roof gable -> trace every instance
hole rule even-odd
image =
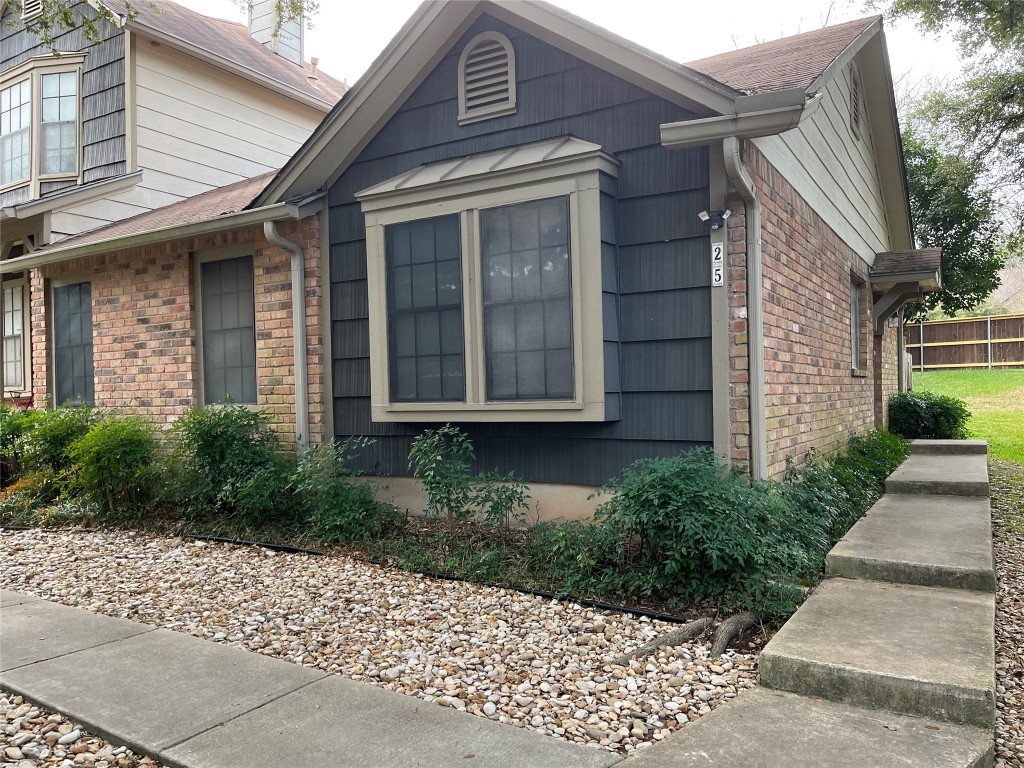
[[[253,205],[324,188],[339,176],[449,51],[478,18],[485,13],[567,53],[699,115],[715,115],[731,109],[739,92],[687,67],[680,65],[545,3],[528,0],[470,0],[438,3],[424,2],[359,81],[350,90]]]

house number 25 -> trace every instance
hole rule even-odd
[[[712,267],[712,286],[724,286],[724,245],[721,243],[713,243],[711,247]]]

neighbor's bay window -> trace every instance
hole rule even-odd
[[[614,177],[618,163],[595,145],[569,137],[423,166],[357,194],[365,214],[369,294],[372,414],[375,421],[503,421],[522,420],[603,421],[605,417],[602,293],[601,176]]]
[[[31,185],[30,198],[39,198],[44,190],[41,186],[42,181],[77,179],[80,174],[81,141],[80,136],[80,79],[84,53],[65,53],[58,56],[36,56],[0,75],[0,188]]]

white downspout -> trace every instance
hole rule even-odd
[[[309,417],[308,396],[306,314],[305,309],[305,277],[304,254],[299,246],[281,236],[274,221],[264,221],[264,235],[270,243],[289,252],[291,256],[291,283],[293,326],[293,344],[296,427],[295,428],[297,453],[301,457],[308,448]]]
[[[761,211],[754,184],[742,160],[740,140],[733,136],[723,138],[723,150],[726,172],[730,181],[743,197],[745,207],[747,309],[750,441],[750,471],[752,481],[768,479],[767,455],[764,359],[763,290],[761,247]]]

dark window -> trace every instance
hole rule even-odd
[[[386,226],[385,232],[387,268],[390,377],[391,400],[396,401],[461,401],[465,399],[460,228],[458,214]]]
[[[860,308],[861,298],[860,299],[861,290],[859,284],[855,283],[851,283],[851,334],[852,368],[857,369],[862,368],[861,353],[861,312]]]
[[[568,197],[561,197],[480,211],[487,400],[570,399],[574,393],[573,376]]]
[[[256,377],[255,352],[253,261],[251,256],[224,260],[204,262],[201,267],[202,328],[203,334],[204,398],[206,403],[222,402],[230,398],[237,403],[256,403]]]
[[[86,282],[73,285],[58,286],[54,288],[54,373],[56,396],[56,404],[92,404],[94,400],[93,353],[91,306],[91,284]]]

